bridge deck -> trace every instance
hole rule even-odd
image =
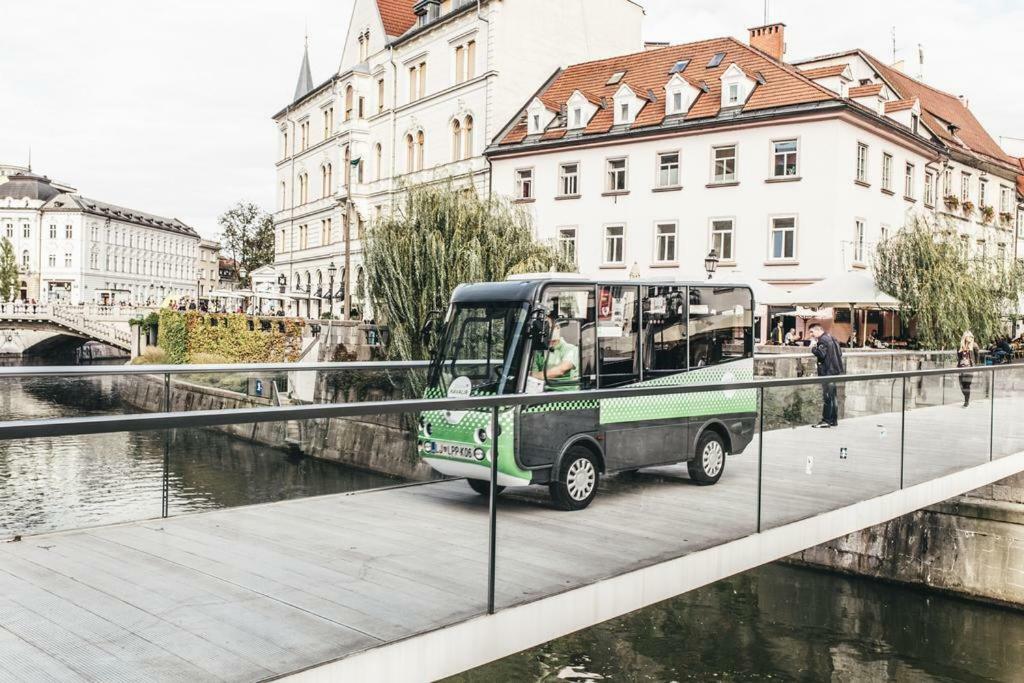
[[[0,545],[0,680],[252,680],[285,674],[467,619],[485,612],[487,569],[487,503],[459,481],[356,494],[329,496],[33,537]],[[522,604],[754,533],[757,513],[757,447],[755,442],[743,455],[730,457],[724,478],[716,487],[695,487],[679,466],[608,479],[592,508],[578,514],[551,510],[543,491],[528,490],[499,500],[498,606]],[[834,430],[792,429],[766,433],[764,453],[763,521],[766,529],[893,491],[899,486],[900,414],[849,419]],[[966,411],[954,405],[908,411],[905,460],[907,486],[988,461],[989,402],[979,400]],[[995,457],[1024,450],[1024,428],[1018,419],[1024,400],[999,399],[996,406]]]

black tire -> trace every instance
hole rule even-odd
[[[490,496],[490,480],[483,480],[468,478],[467,481],[471,489],[478,494],[485,496]],[[505,487],[499,484],[496,488],[496,493],[501,494]]]
[[[561,510],[568,511],[582,510],[592,502],[597,493],[600,480],[600,470],[597,459],[588,449],[580,446],[574,446],[565,453],[557,475],[549,485],[550,495],[556,507]]]
[[[700,485],[712,485],[718,482],[724,472],[726,459],[726,449],[724,441],[719,434],[711,430],[706,430],[698,440],[693,459],[687,463],[688,471],[691,479]]]

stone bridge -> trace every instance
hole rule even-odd
[[[95,341],[131,353],[134,334],[129,322],[131,318],[147,314],[154,309],[120,306],[33,304],[17,302],[0,304],[0,355],[19,355],[43,351],[63,343],[80,345],[88,341]]]

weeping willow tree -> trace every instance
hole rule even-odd
[[[388,326],[390,333],[388,354],[393,359],[412,360],[424,358],[419,332],[432,310],[445,310],[453,290],[461,283],[504,280],[509,274],[573,269],[553,246],[537,243],[534,239],[532,223],[528,214],[504,199],[481,197],[472,190],[457,190],[447,184],[409,188],[401,209],[373,224],[367,232],[364,250],[365,285],[377,319]]]
[[[956,347],[964,330],[972,330],[980,344],[987,344],[1005,333],[1008,317],[1016,311],[1019,296],[1024,289],[1024,272],[1016,259],[1008,258],[990,246],[987,250],[972,248],[948,222],[930,223],[923,218],[918,218],[878,246],[874,261],[875,280],[878,287],[901,301],[904,319],[914,320],[919,339],[925,348],[939,349]],[[991,245],[997,230],[989,227],[985,243]]]

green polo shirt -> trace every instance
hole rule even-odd
[[[552,391],[569,391],[579,389],[579,351],[577,347],[560,339],[547,353],[541,351],[535,353],[532,365],[532,372],[538,372],[557,367],[568,361],[572,363],[572,370],[560,377],[547,379],[546,389]]]

